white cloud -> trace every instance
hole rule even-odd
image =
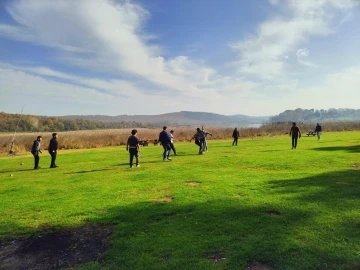
[[[87,0],[71,1],[57,1],[51,2],[43,0],[21,0],[12,3],[7,9],[19,26],[1,25],[0,34],[8,37],[55,48],[63,51],[62,58],[73,64],[88,68],[92,68],[106,72],[110,70],[115,74],[124,73],[137,76],[159,86],[191,96],[201,96],[204,92],[194,84],[194,79],[206,80],[206,73],[211,73],[210,69],[195,63],[184,57],[177,57],[167,60],[157,54],[161,51],[158,47],[147,45],[148,36],[142,33],[142,27],[148,13],[139,6],[128,1]],[[193,74],[199,74],[200,78],[195,78]],[[183,68],[186,63],[186,70]]]
[[[296,53],[298,61],[304,65],[311,66],[308,49],[300,49],[313,36],[326,36],[334,31],[333,25],[337,11],[346,16],[354,3],[349,0],[340,1],[330,0],[268,0],[278,9],[286,7],[287,15],[279,16],[260,24],[255,34],[247,39],[232,44],[232,48],[237,52],[240,59],[233,64],[240,73],[236,76],[225,76],[202,61],[196,61],[186,56],[173,56],[166,58],[162,56],[162,47],[155,45],[157,39],[142,30],[150,14],[132,1],[92,0],[62,1],[32,0],[20,0],[9,3],[8,10],[17,25],[0,24],[0,36],[48,47],[54,49],[56,60],[61,60],[64,64],[84,70],[89,69],[109,75],[112,79],[93,78],[78,76],[43,66],[18,66],[0,63],[0,85],[2,104],[10,103],[10,96],[15,99],[26,101],[26,97],[32,96],[44,103],[49,99],[55,104],[57,100],[77,102],[84,114],[98,113],[113,114],[126,113],[143,114],[152,108],[150,113],[160,113],[179,110],[208,111],[231,114],[244,112],[255,115],[274,114],[293,105],[297,107],[307,106],[308,102],[301,95],[311,95],[313,90],[324,95],[324,87],[320,85],[313,89],[300,87],[298,81],[289,79],[286,72],[287,68]],[[346,71],[340,79],[345,83],[352,80],[346,74],[356,74]],[[59,110],[66,112],[69,106],[63,105]],[[348,85],[350,93],[355,86]],[[331,99],[327,98],[326,102],[333,103]],[[80,114],[72,107],[73,113]],[[358,81],[352,82],[359,87]],[[323,83],[328,88],[328,81]]]
[[[341,12],[347,14],[351,8],[355,6],[355,1],[349,0],[340,1],[336,0],[290,0],[281,2],[287,11],[288,17],[283,16],[271,19],[263,23],[258,27],[256,35],[244,40],[231,44],[232,48],[239,53],[239,59],[236,64],[240,73],[252,75],[262,79],[270,80],[286,78],[286,62],[283,60],[288,53],[295,52],[298,46],[305,43],[313,36],[326,36],[334,32],[333,23],[336,13]],[[271,1],[272,4],[279,4],[280,1]]]
[[[302,48],[304,49],[298,49],[296,53],[297,59],[300,64],[311,67],[316,67],[316,65],[310,61],[308,60],[309,54],[309,50],[306,48]]]

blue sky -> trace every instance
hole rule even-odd
[[[226,0],[185,0],[179,1],[157,0],[79,0],[75,1],[55,0],[1,0],[0,5],[0,112],[19,113],[24,105],[24,113],[42,115],[95,114],[117,115],[122,114],[157,114],[184,110],[212,112],[223,114],[274,115],[287,109],[304,108],[326,109],[331,108],[359,108],[360,90],[360,57],[358,51],[360,47],[360,0]]]

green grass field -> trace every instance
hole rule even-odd
[[[336,133],[324,133],[320,142],[314,137],[302,137],[298,143],[298,149],[291,151],[291,139],[287,136],[267,137],[239,140],[239,146],[233,148],[230,141],[208,141],[209,152],[204,155],[197,155],[197,146],[193,143],[176,143],[178,154],[171,162],[162,162],[162,146],[152,146],[141,148],[141,168],[129,169],[128,154],[123,146],[110,148],[60,151],[57,159],[58,169],[49,169],[50,159],[47,153],[43,154],[40,161],[41,170],[33,170],[33,159],[30,154],[13,157],[0,157],[0,239],[11,239],[38,233],[45,229],[50,230],[80,227],[87,223],[114,224],[115,229],[111,239],[111,249],[106,253],[101,267],[108,269],[244,269],[255,264],[261,264],[271,269],[360,269],[360,132],[340,132]],[[97,269],[101,265],[91,262],[83,267]]]

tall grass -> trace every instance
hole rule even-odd
[[[95,148],[116,146],[121,145],[125,145],[128,137],[132,129],[112,129],[108,130],[96,130],[80,131],[58,132],[60,149],[78,149]],[[274,136],[288,133],[292,123],[272,123],[270,124],[265,124],[258,128],[239,128],[241,138],[246,138],[264,136]],[[51,137],[51,133],[38,132],[40,133],[22,133],[17,135],[15,139],[15,150],[18,154],[30,151],[33,142],[39,135],[43,136],[42,148],[46,150]],[[349,121],[347,122],[334,122],[322,123],[323,132],[340,131],[345,131],[360,130],[360,121]],[[176,141],[188,141],[195,133],[197,128],[191,127],[169,127],[168,132],[172,129],[175,131],[174,136]],[[206,127],[204,128],[213,134],[208,139],[230,139],[234,128]],[[153,140],[157,139],[161,128],[154,129],[144,128],[138,128],[138,137],[143,140],[147,140],[151,143]],[[5,133],[0,136],[0,153],[7,153],[9,152],[13,134]],[[309,130],[314,130],[316,123],[299,123],[297,124],[305,135]]]

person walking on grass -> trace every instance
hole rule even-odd
[[[316,133],[318,140],[320,140],[320,136],[322,131],[322,128],[319,124],[318,122],[317,124],[314,131]]]
[[[205,149],[204,146],[205,148],[204,142],[205,144],[205,133],[199,128],[197,128],[197,131],[190,140],[191,143],[192,139],[195,139],[195,144],[199,146],[199,154],[204,154]]]
[[[204,151],[208,152],[207,139],[207,135],[213,136],[212,135],[210,132],[204,130],[204,127],[202,127],[202,131],[204,134],[205,139],[204,140]]]
[[[135,156],[136,160],[136,167],[140,167],[139,158],[139,151],[140,153],[139,144],[139,140],[137,136],[137,130],[135,129],[134,128],[131,132],[131,137],[130,135],[127,141],[126,150],[129,151],[130,159],[130,168],[133,168],[133,159]]]
[[[239,132],[236,127],[233,132],[232,136],[234,140],[232,144],[233,147],[235,145],[238,146],[238,139],[240,136]]]
[[[171,138],[170,134],[166,131],[167,127],[165,126],[164,125],[162,133],[161,131],[159,135],[159,140],[158,140],[163,147],[164,150],[163,155],[163,161],[169,160],[170,162],[171,158],[170,156],[171,154]]]
[[[297,142],[298,138],[301,138],[301,132],[299,128],[296,124],[297,123],[293,122],[290,131],[289,135],[292,137],[292,149],[296,149],[297,145]]]
[[[34,141],[31,150],[32,155],[33,153],[34,159],[34,169],[40,169],[39,164],[40,156],[39,158],[39,153],[42,153],[41,148],[41,146],[42,136],[38,136],[36,140]]]
[[[58,167],[55,162],[56,161],[58,146],[57,136],[58,137],[57,133],[53,133],[52,135],[52,139],[50,141],[48,151],[51,156],[51,161],[50,168],[56,168]]]
[[[173,134],[174,132],[172,129],[170,132],[170,139],[171,137],[170,141],[170,145],[173,152],[176,157],[176,154],[177,156],[176,151],[174,144],[174,138]]]

